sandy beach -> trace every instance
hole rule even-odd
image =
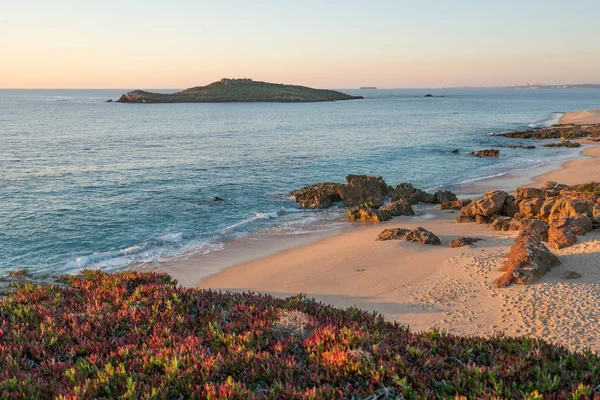
[[[581,238],[575,246],[553,251],[563,263],[530,286],[514,285],[505,289],[496,288],[493,281],[502,274],[499,270],[518,232],[495,232],[486,225],[454,223],[459,211],[440,210],[432,206],[419,206],[414,217],[397,217],[385,223],[356,223],[352,228],[321,237],[266,257],[235,265],[208,277],[196,275],[198,258],[160,265],[159,270],[171,273],[185,285],[208,289],[263,292],[283,297],[301,293],[320,301],[341,307],[353,306],[382,313],[389,319],[409,326],[417,332],[437,327],[450,333],[464,335],[487,335],[499,332],[514,336],[529,335],[580,350],[588,347],[600,352],[600,338],[596,328],[600,320],[600,311],[596,306],[600,301],[600,232],[594,231]],[[534,186],[549,180],[571,185],[600,179],[600,147],[589,144],[581,153],[585,158],[567,162],[560,168],[529,179],[529,185]],[[412,229],[419,226],[429,230],[441,238],[442,246],[432,246],[402,241],[376,241],[377,236],[383,229],[398,227]],[[470,247],[450,248],[448,242],[459,236],[469,236],[484,239]],[[581,274],[580,278],[572,280],[560,279],[567,270]],[[562,119],[573,122],[570,112]],[[486,186],[493,187],[493,182],[486,182]]]
[[[595,110],[588,110],[572,112],[567,113],[561,118],[560,123],[563,124],[584,125],[595,124],[600,123],[600,108]]]

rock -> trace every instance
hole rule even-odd
[[[534,218],[524,218],[519,221],[522,226],[522,233],[533,237],[541,241],[548,242],[548,225],[542,221],[538,219]]]
[[[475,217],[469,216],[458,216],[456,219],[456,223],[472,223],[476,222]]]
[[[411,216],[415,214],[411,206],[408,201],[404,199],[401,199],[390,203],[380,208],[380,212],[389,212],[393,216]]]
[[[518,202],[519,212],[521,214],[525,217],[536,217],[539,215],[543,205],[545,199],[539,198],[527,198]]]
[[[463,207],[471,203],[471,200],[466,199],[464,200],[446,201],[441,203],[440,209],[443,210],[459,210]]]
[[[520,222],[511,217],[502,216],[496,218],[490,226],[490,228],[496,231],[515,231],[519,230],[523,227]]]
[[[426,94],[423,96],[427,98],[428,97],[433,97],[433,95],[428,93],[429,94]]]
[[[392,215],[388,212],[382,211],[371,207],[366,205],[361,205],[361,206],[348,210],[347,213],[348,217],[352,220],[377,221],[379,222],[391,219]]]
[[[405,238],[408,241],[414,242],[418,242],[423,244],[436,245],[440,245],[441,243],[440,239],[435,235],[431,232],[421,227],[417,227],[408,233]]]
[[[567,186],[553,181],[547,181],[544,185],[545,190],[546,188],[546,197],[554,197],[559,195],[561,191],[567,188]]]
[[[519,212],[519,210],[515,197],[511,195],[508,195],[505,200],[504,203],[503,207],[500,213],[505,216],[514,217],[515,214]]]
[[[551,246],[557,249],[560,249],[574,245],[577,241],[576,235],[569,223],[567,219],[562,219],[554,222],[549,225],[548,236],[548,241]]]
[[[504,202],[509,195],[503,191],[499,190],[485,193],[484,198],[480,200],[474,201],[461,209],[461,216],[478,216],[476,215],[487,217],[497,214],[504,208]]]
[[[223,202],[224,200],[224,199],[218,196],[215,196],[213,199],[214,202]]]
[[[497,157],[500,155],[500,151],[495,149],[484,149],[486,150],[481,150],[476,152],[474,151],[470,153],[472,155],[478,157]]]
[[[112,103],[114,101],[111,99],[109,99],[104,102],[108,103]]]
[[[334,203],[342,200],[341,193],[341,184],[329,182],[325,182],[305,187],[295,192],[289,193],[296,202],[300,203],[300,207],[306,209],[322,209],[330,207]]]
[[[574,142],[567,140],[565,141],[564,141],[553,143],[544,144],[543,146],[546,147],[562,147],[573,148],[577,148],[581,146],[581,144],[577,142]]]
[[[405,238],[405,237],[410,231],[409,229],[399,228],[392,228],[390,229],[386,229],[381,232],[378,236],[377,240],[381,241],[390,240],[400,240]]]
[[[458,200],[457,196],[453,193],[449,191],[438,190],[434,195],[434,202],[438,204],[441,204],[445,202],[456,201]]]
[[[391,200],[396,201],[402,198],[407,200],[411,204],[415,204],[420,202],[425,203],[429,203],[433,204],[436,203],[434,195],[425,192],[420,189],[415,188],[412,184],[408,183],[402,183],[397,185],[392,194]]]
[[[515,190],[514,198],[519,202],[526,199],[538,198],[543,199],[545,198],[545,189],[537,188],[530,188],[520,187]]]
[[[370,203],[376,206],[381,206],[386,198],[389,194],[389,187],[383,179],[382,177],[376,177],[364,175],[348,175],[346,178],[346,185],[342,185],[340,188],[341,197],[346,207],[352,207],[367,203]]]
[[[517,239],[511,249],[506,262],[501,269],[506,273],[496,280],[496,287],[506,287],[513,283],[524,284],[530,284],[554,267],[560,264],[560,260],[537,239],[529,235],[521,234]]]
[[[488,217],[480,215],[476,215],[475,218],[475,222],[478,224],[489,224],[493,222],[494,221],[496,217],[494,216],[490,216]]]
[[[459,153],[459,149],[457,148],[456,148],[451,151],[451,152],[455,154]]]
[[[566,280],[577,279],[581,277],[582,276],[581,274],[574,271],[565,271],[561,277],[560,279]]]
[[[453,248],[456,248],[470,245],[478,241],[480,241],[484,239],[469,237],[459,237],[456,239],[451,241],[449,245]]]
[[[588,207],[591,208],[591,204],[584,200],[579,198],[574,198],[561,195],[555,202],[550,212],[547,220],[551,223],[558,220],[574,217],[588,212]]]
[[[542,206],[537,217],[543,221],[548,221],[551,211],[557,199],[556,197],[547,197]],[[550,193],[549,191],[546,193]]]
[[[531,139],[572,139],[593,136],[597,136],[600,132],[600,126],[597,124],[586,126],[565,126],[545,128],[531,129],[520,132],[513,132],[503,133],[502,135],[506,137]]]

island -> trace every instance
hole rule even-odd
[[[245,78],[241,79],[231,79],[225,78],[205,86],[193,87],[173,94],[157,93],[137,90],[123,94],[117,102],[122,103],[207,103],[230,102],[318,102],[344,100],[363,99],[363,96],[352,96],[337,91],[311,88],[303,86],[268,83]]]

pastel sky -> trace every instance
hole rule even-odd
[[[600,0],[428,0],[352,1],[281,0],[277,1],[127,0],[0,0],[0,88],[182,88],[209,83],[224,77],[248,77],[253,79],[331,88],[349,88],[374,85],[382,88],[505,85],[531,83],[600,83]]]

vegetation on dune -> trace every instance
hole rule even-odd
[[[600,196],[600,183],[597,183],[593,181],[592,182],[570,186],[569,189],[572,190],[578,191],[584,193],[599,194]]]
[[[265,295],[220,293],[180,287],[166,274],[127,272],[107,274],[96,271],[85,271],[82,276],[68,278],[69,287],[24,285],[0,302],[0,398],[148,398],[167,399],[190,398],[221,399],[413,399],[465,396],[469,398],[600,398],[600,359],[591,352],[580,354],[533,339],[457,337],[435,331],[416,334],[397,324],[386,322],[381,316],[354,309],[340,310],[300,297],[278,299]]]
[[[173,94],[155,93],[138,90],[124,94],[118,101],[125,103],[176,103],[199,102],[313,102],[358,99],[362,99],[362,96],[352,96],[336,91],[331,90],[315,89],[303,86],[279,84],[255,81],[248,79],[223,79],[208,85],[190,88]]]

